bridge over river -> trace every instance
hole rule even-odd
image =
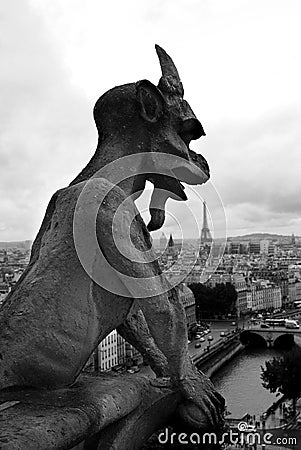
[[[281,326],[276,326],[268,328],[262,328],[259,326],[251,326],[241,332],[240,337],[241,342],[245,345],[252,343],[260,344],[261,343],[265,344],[269,347],[286,345],[291,346],[294,342],[294,336],[298,336],[301,337],[301,329],[292,329]]]

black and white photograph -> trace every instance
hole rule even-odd
[[[301,3],[297,0],[111,0],[11,0],[0,4],[0,80],[1,86],[0,119],[0,450],[262,450],[301,449],[301,62]]]

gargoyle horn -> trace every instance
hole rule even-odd
[[[156,50],[159,60],[161,68],[162,73],[162,77],[160,78],[158,86],[163,94],[172,95],[179,95],[183,97],[184,93],[184,89],[179,76],[178,71],[171,57],[167,54],[165,50],[158,45],[155,45]]]

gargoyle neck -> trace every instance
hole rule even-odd
[[[112,162],[121,158],[132,154],[145,152],[149,150],[147,146],[135,136],[130,141],[120,140],[112,140],[109,142],[99,142],[96,151],[86,166],[74,180],[70,184],[70,186],[86,181],[96,175],[98,171]],[[120,185],[127,195],[131,195],[137,191],[137,189],[143,189],[144,185],[143,181],[136,178],[138,177],[132,177],[123,181]]]

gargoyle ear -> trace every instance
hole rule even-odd
[[[137,98],[140,104],[141,110],[141,115],[146,121],[154,123],[158,121],[164,110],[164,105],[165,101],[163,96],[160,90],[148,80],[142,80],[136,83],[137,94]]]

